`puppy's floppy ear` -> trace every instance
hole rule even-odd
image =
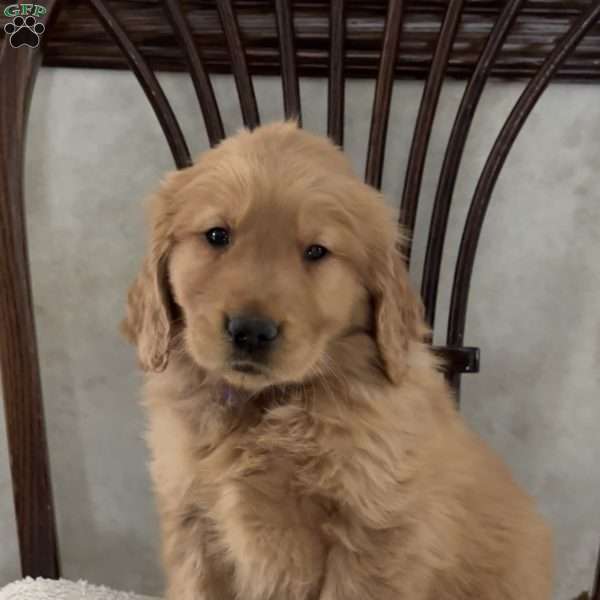
[[[398,243],[384,251],[375,262],[373,293],[374,307],[374,324],[375,338],[386,374],[392,383],[400,383],[407,365],[409,345],[413,341],[423,341],[427,331],[424,321],[422,302],[411,287],[405,262],[400,250],[400,244]]]
[[[127,314],[121,325],[121,330],[127,339],[137,346],[139,362],[144,370],[158,372],[166,369],[173,332],[173,311],[174,303],[171,296],[168,274],[168,259],[171,246],[171,236],[170,232],[172,212],[169,194],[164,187],[151,200],[152,223],[151,236],[151,247],[139,273],[128,291]],[[172,176],[167,182],[172,181]]]
[[[139,362],[144,370],[159,372],[166,368],[168,361],[169,348],[172,332],[167,274],[167,257],[163,256],[156,260],[151,258],[146,260],[139,274],[128,291],[127,314],[121,325],[121,329],[128,340],[137,346]]]

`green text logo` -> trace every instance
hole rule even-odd
[[[15,4],[7,6],[4,10],[4,16],[10,17],[32,15],[35,17],[43,16],[47,13],[47,9],[43,6],[35,4],[27,4]]]

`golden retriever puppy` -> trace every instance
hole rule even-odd
[[[438,364],[428,348],[420,302],[411,290],[399,246],[397,225],[379,193],[359,180],[341,151],[329,141],[298,129],[294,123],[278,123],[239,133],[201,156],[194,166],[168,176],[152,200],[150,244],[142,270],[130,291],[125,333],[137,346],[140,363],[148,373],[145,394],[149,418],[148,442],[152,453],[151,469],[158,500],[170,600],[547,600],[551,585],[551,544],[549,531],[526,494],[516,486],[504,465],[461,420]]]

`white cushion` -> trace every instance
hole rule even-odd
[[[101,586],[92,585],[84,581],[75,582],[64,580],[51,580],[27,578],[10,584],[0,590],[0,600],[158,600],[156,599],[127,592],[120,592]]]

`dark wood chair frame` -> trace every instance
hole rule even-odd
[[[401,36],[408,3],[402,0],[374,1],[360,8],[366,24],[381,19],[376,66],[369,67],[358,52],[348,51],[348,12],[354,0],[321,1],[329,21],[325,50],[316,41],[312,61],[300,62],[294,16],[295,4],[289,0],[274,0],[271,7],[275,21],[278,48],[270,50],[274,61],[249,65],[246,42],[240,28],[237,5],[231,0],[213,0],[219,19],[226,60],[204,59],[180,0],[160,0],[149,4],[164,11],[181,51],[180,65],[155,57],[154,65],[140,52],[108,0],[87,0],[88,6],[123,55],[88,57],[89,66],[127,66],[134,72],[154,110],[170,148],[177,168],[186,168],[192,161],[183,133],[151,67],[180,68],[184,62],[190,72],[211,146],[217,144],[225,134],[209,72],[225,71],[234,74],[244,124],[251,129],[261,123],[251,75],[260,72],[281,75],[285,116],[302,119],[299,85],[299,75],[326,74],[328,78],[327,134],[338,144],[343,146],[345,82],[348,76],[376,77],[375,92],[364,180],[378,188],[381,184],[393,83],[395,76],[415,73],[426,78],[412,140],[400,210],[402,224],[412,232],[415,223],[428,144],[443,81],[448,72],[469,77],[449,138],[435,196],[428,238],[421,289],[429,323],[433,326],[445,236],[455,184],[471,123],[489,74],[532,75],[497,137],[477,182],[461,238],[452,291],[446,345],[435,349],[446,359],[448,378],[458,393],[461,374],[479,371],[479,350],[463,346],[470,284],[481,229],[496,182],[508,154],[527,117],[552,78],[563,73],[567,60],[583,38],[600,21],[600,1],[564,3],[570,24],[533,69],[525,60],[506,67],[496,61],[516,20],[524,11],[524,0],[480,1],[483,11],[490,9],[495,21],[469,65],[449,60],[468,3],[463,0],[433,1],[431,10],[438,10],[441,22],[426,66],[402,64]],[[0,62],[0,361],[21,562],[23,575],[56,578],[60,575],[58,546],[49,465],[28,256],[23,190],[24,148],[28,111],[36,76],[45,55],[49,64],[83,64],[76,53],[51,52],[52,36],[37,48],[12,48],[5,37]],[[600,73],[589,58],[567,70],[566,77],[600,79]],[[69,10],[60,0],[47,0],[46,30],[51,32],[59,14]],[[579,596],[600,600],[599,569],[590,595]]]

